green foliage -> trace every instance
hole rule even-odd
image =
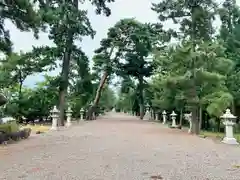
[[[103,109],[110,110],[115,106],[116,100],[115,92],[107,86],[105,86],[102,93],[100,101],[98,106]]]
[[[12,50],[12,45],[9,32],[5,27],[4,21],[7,19],[11,21],[17,28],[23,31],[28,31],[33,30],[36,38],[40,25],[40,15],[34,6],[36,4],[32,3],[35,1],[31,1],[25,0],[17,1],[15,0],[14,2],[6,0],[4,0],[0,2],[1,13],[0,22],[0,30],[1,34],[0,39],[0,52],[6,53],[9,54]]]
[[[9,133],[7,134],[17,132],[19,131],[19,127],[17,123],[15,122],[17,121],[10,121],[12,122],[4,123],[5,124],[0,124],[0,132]]]
[[[196,52],[192,51],[191,47],[191,43],[184,43],[183,45],[176,47],[174,51],[171,49],[169,50],[170,56],[160,56],[160,58],[156,57],[156,60],[160,65],[162,58],[165,66],[167,66],[168,74],[164,75],[159,75],[157,71],[154,81],[156,84],[152,86],[157,89],[156,95],[159,99],[155,100],[154,102],[169,108],[171,104],[176,106],[177,102],[182,101],[183,104],[186,99],[186,103],[191,103],[194,99],[189,99],[189,94],[190,92],[193,73],[196,73],[194,78],[197,91],[197,98],[195,101],[200,105],[206,105],[208,113],[212,115],[218,116],[229,106],[232,101],[232,97],[229,93],[225,84],[226,79],[228,74],[232,69],[233,65],[232,61],[226,58],[224,54],[224,48],[220,42],[214,42],[208,43],[199,44]],[[188,70],[192,68],[191,65],[194,58],[195,67],[192,72]],[[159,102],[160,98],[164,100]],[[172,97],[176,97],[173,100]],[[169,60],[164,60],[165,58]],[[212,98],[208,97],[211,96]],[[207,99],[208,101],[204,100]]]

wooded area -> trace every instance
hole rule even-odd
[[[80,9],[83,1],[73,0],[36,0],[32,2],[27,0],[19,0],[9,1],[0,2],[1,11],[0,32],[0,50],[5,56],[0,63],[0,91],[7,98],[8,103],[0,109],[2,116],[13,116],[21,122],[23,117],[30,121],[36,119],[41,119],[48,116],[53,106],[57,105],[60,111],[60,118],[59,125],[64,125],[65,117],[65,111],[70,105],[73,111],[73,117],[79,118],[80,108],[87,109],[87,119],[91,121],[93,112],[98,112],[111,109],[115,107],[117,111],[128,111],[137,112],[142,120],[148,103],[154,111],[159,113],[165,110],[169,112],[173,110],[179,115],[179,119],[183,119],[183,112],[192,112],[193,134],[199,134],[201,129],[217,131],[223,130],[219,117],[230,107],[234,115],[239,116],[240,100],[240,56],[239,52],[240,44],[240,9],[235,0],[225,0],[221,2],[214,0],[164,0],[156,4],[152,4],[152,9],[160,20],[156,23],[144,23],[133,18],[121,19],[112,27],[108,31],[107,36],[101,41],[100,46],[95,52],[93,59],[89,59],[78,44],[86,36],[94,37],[97,32],[92,27],[87,15],[87,11]],[[12,45],[9,33],[4,24],[5,19],[11,20],[21,31],[33,31],[37,39],[40,31],[46,32],[54,43],[54,47],[46,46],[34,47],[32,51],[17,53],[12,51]],[[45,75],[45,80],[33,88],[22,86],[26,78],[37,73],[52,71],[60,67],[62,72],[53,76]],[[94,0],[90,1],[96,9],[96,15],[103,14],[107,16],[111,16],[111,11],[107,5],[115,0]],[[119,92],[115,92],[110,86],[117,75],[121,79]],[[164,26],[171,21],[177,25],[179,29],[168,29]],[[213,22],[217,20],[221,21],[218,28],[213,26]],[[94,62],[93,69],[89,65],[90,60]],[[180,126],[184,125],[184,122],[180,121]]]

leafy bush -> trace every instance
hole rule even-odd
[[[6,123],[10,125],[11,131],[12,132],[18,132],[19,130],[19,126],[16,121],[9,121],[11,122]]]
[[[15,141],[17,141],[21,139],[26,139],[30,136],[31,132],[31,128],[25,128],[21,130],[19,130],[19,127],[15,120],[4,124],[0,124],[0,144],[7,141],[11,139]]]
[[[31,128],[25,128],[21,131],[23,132],[23,137],[21,137],[26,139],[30,136],[31,132]]]
[[[11,133],[11,125],[9,124],[0,124],[0,132],[7,133]]]
[[[16,121],[12,121],[2,124],[0,124],[0,131],[6,133],[18,132],[19,131],[19,127]]]

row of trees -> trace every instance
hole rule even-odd
[[[161,31],[164,35],[162,39],[156,36],[158,46],[152,39],[155,48],[147,50],[153,55],[152,63],[154,68],[144,75],[147,76],[152,73],[149,83],[144,86],[131,80],[124,80],[122,84],[131,89],[127,92],[121,91],[119,100],[117,104],[120,109],[124,108],[129,110],[138,111],[142,109],[137,106],[142,104],[141,100],[142,94],[140,93],[142,88],[144,88],[145,103],[149,103],[155,110],[163,109],[171,111],[172,110],[179,112],[181,120],[184,111],[192,112],[193,126],[192,133],[199,134],[200,130],[203,125],[202,119],[208,121],[210,118],[215,123],[220,124],[219,117],[227,107],[231,107],[236,115],[239,108],[239,47],[240,10],[235,0],[226,0],[222,3],[212,0],[191,0],[187,1],[175,0],[167,0],[157,4],[152,4],[152,10],[158,14],[160,24],[164,24],[170,20],[180,28],[178,29],[169,29],[166,31]],[[212,24],[217,17],[221,20],[220,30],[216,31]],[[166,43],[173,39],[177,40],[176,44],[165,46]],[[135,72],[136,66],[132,66],[131,72]],[[202,114],[207,114],[204,118]],[[135,65],[137,64],[135,58]]]
[[[26,0],[4,1],[0,3],[1,11],[1,23],[0,49],[1,53],[5,54],[5,58],[1,59],[0,66],[0,80],[1,90],[3,94],[8,97],[9,102],[5,108],[0,110],[6,115],[12,115],[19,119],[23,116],[29,119],[33,118],[37,118],[48,115],[50,108],[58,103],[60,111],[60,120],[59,124],[64,125],[64,111],[66,107],[66,102],[65,97],[69,98],[67,103],[73,106],[75,113],[80,110],[80,107],[86,107],[92,101],[99,79],[97,74],[90,73],[89,60],[85,54],[77,44],[85,36],[89,36],[94,37],[95,33],[87,16],[87,11],[80,9],[84,1],[74,0],[38,0],[32,1]],[[23,31],[33,31],[36,38],[38,38],[38,33],[41,31],[47,32],[51,41],[55,42],[53,47],[46,46],[40,47],[34,47],[31,52],[17,54],[12,51],[12,45],[9,33],[4,23],[7,19],[11,21],[15,24],[17,28]],[[61,73],[55,77],[45,76],[45,81],[39,84],[33,89],[23,87],[24,82],[27,77],[36,73],[48,72],[54,70],[59,67],[62,69]],[[112,13],[106,4],[115,0],[93,0],[91,2],[96,9],[96,14],[104,14],[108,16]],[[114,92],[105,85],[104,88],[103,98],[101,103],[105,108],[109,108],[114,100]]]
[[[16,88],[13,83],[5,79],[11,79],[17,82],[17,91],[18,106],[22,107],[23,94],[22,85],[25,78],[35,72],[42,72],[55,69],[60,61],[62,70],[59,76],[54,78],[47,77],[46,85],[42,85],[45,89],[44,93],[50,92],[46,87],[56,89],[52,91],[53,95],[46,96],[48,100],[52,97],[57,97],[50,102],[59,103],[62,125],[64,120],[64,112],[66,108],[65,95],[73,107],[87,106],[92,101],[93,103],[87,114],[88,119],[92,119],[92,113],[97,110],[102,101],[113,102],[114,94],[107,86],[116,75],[122,77],[121,90],[116,105],[118,109],[133,110],[139,113],[142,120],[144,113],[144,106],[147,102],[155,109],[177,110],[181,116],[184,111],[192,111],[193,125],[192,133],[198,134],[201,128],[203,111],[211,118],[215,118],[215,122],[226,108],[230,106],[234,110],[239,108],[239,95],[238,91],[239,81],[238,55],[239,44],[240,10],[234,0],[226,0],[222,3],[212,0],[165,0],[152,5],[152,10],[156,12],[159,18],[159,22],[153,24],[140,22],[135,19],[123,19],[116,23],[114,27],[110,28],[106,38],[102,39],[100,46],[95,52],[93,73],[89,72],[88,59],[76,42],[84,36],[94,36],[95,32],[92,28],[86,13],[79,8],[80,3],[76,0],[72,1],[50,1],[39,1],[39,10],[31,10],[33,15],[30,20],[21,17],[26,25],[24,30],[31,28],[37,34],[40,29],[48,30],[50,39],[55,43],[55,47],[35,47],[32,52],[18,55],[10,52],[10,43],[6,30],[5,37],[2,41],[4,45],[1,51],[8,53],[7,59],[2,62],[0,81],[3,88]],[[97,13],[103,12],[110,16],[110,11],[106,6],[105,1],[90,1],[97,6]],[[220,18],[221,22],[220,31],[216,31],[212,24],[216,18]],[[176,29],[167,29],[163,26],[170,20],[180,28]],[[112,95],[104,97],[104,89]],[[178,41],[175,45],[170,44],[173,39]],[[19,108],[18,115],[24,112]]]

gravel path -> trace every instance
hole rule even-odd
[[[0,180],[16,180],[20,179],[29,180],[155,180],[161,179],[166,180],[240,180],[240,168],[236,168],[240,163],[240,148],[237,146],[230,146],[214,142],[212,140],[204,139],[189,135],[178,130],[174,130],[164,127],[157,123],[141,121],[133,117],[123,114],[110,113],[105,117],[96,121],[86,122],[80,125],[73,126],[67,129],[63,129],[57,132],[51,132],[41,135],[31,137],[30,139],[6,146],[0,146]]]

